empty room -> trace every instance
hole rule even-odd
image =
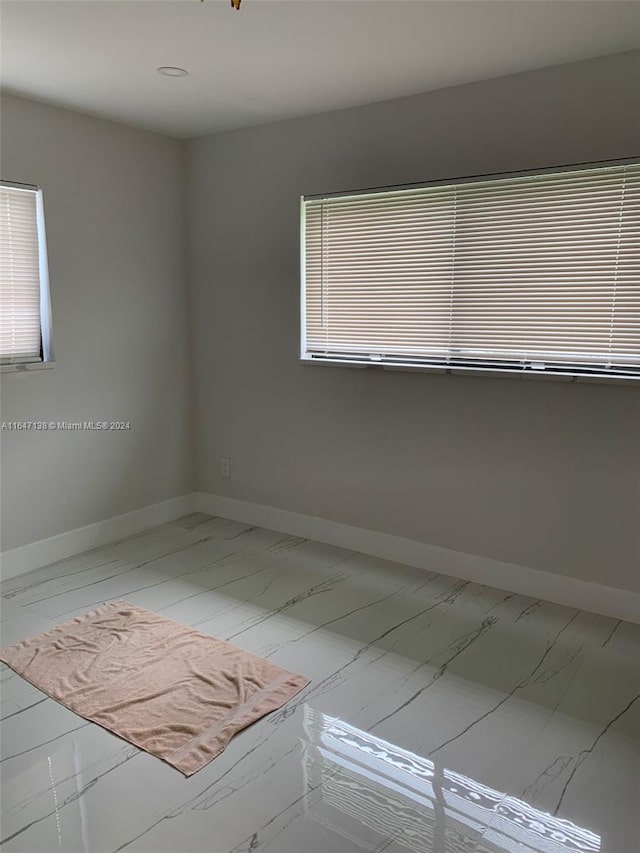
[[[0,850],[9,853],[635,853],[640,849],[640,0],[0,0],[0,207]]]

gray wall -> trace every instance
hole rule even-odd
[[[532,380],[453,377],[309,366],[299,364],[299,195],[628,156],[640,154],[639,53],[634,53],[502,78],[404,99],[198,139],[189,144],[190,223],[197,408],[197,488],[203,490],[383,531],[454,549],[628,589],[639,588],[640,389],[608,385],[566,384]],[[232,479],[219,477],[219,457],[232,457]]]
[[[129,420],[130,432],[2,432],[2,549],[8,549],[189,492],[192,487],[188,384],[189,376],[184,237],[184,143],[26,100],[6,96],[2,101],[1,177],[43,186],[48,241],[56,367],[27,375],[5,374],[2,379],[2,420],[91,421]]]

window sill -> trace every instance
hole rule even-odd
[[[55,365],[55,361],[48,361],[44,362],[12,363],[7,363],[0,365],[0,372],[3,374],[20,374],[29,373],[42,370],[52,369]]]
[[[542,370],[493,369],[489,367],[448,367],[436,365],[386,364],[371,362],[345,361],[337,359],[316,359],[302,356],[298,358],[301,364],[308,366],[341,367],[379,371],[437,374],[457,376],[541,380],[578,384],[605,384],[629,387],[640,387],[640,377],[616,377],[598,374],[590,375],[567,373],[555,373]]]

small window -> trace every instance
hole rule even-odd
[[[302,199],[302,360],[462,370],[521,372],[640,379],[640,162],[437,183],[425,186]]]
[[[4,182],[0,182],[0,358],[3,367],[52,362],[50,309],[47,258],[42,191],[34,186]]]

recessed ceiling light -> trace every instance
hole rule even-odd
[[[162,66],[157,69],[158,73],[165,76],[174,77],[182,77],[187,76],[189,72],[185,69],[179,67],[169,66]]]

